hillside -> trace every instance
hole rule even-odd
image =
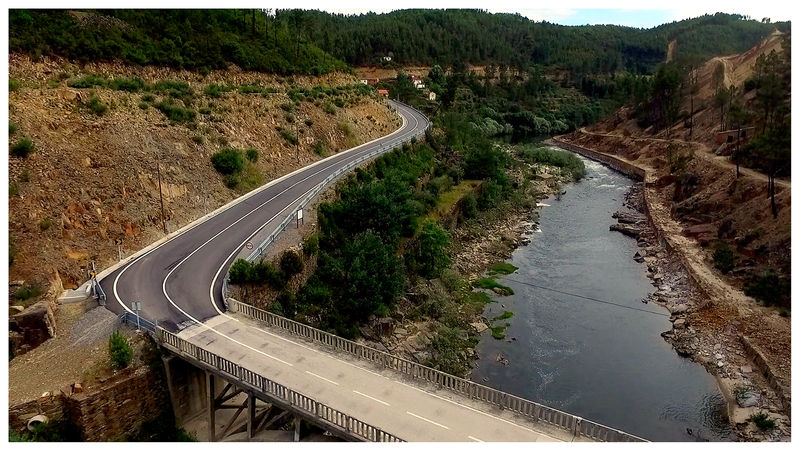
[[[532,64],[563,67],[576,73],[611,73],[617,71],[649,74],[666,56],[669,41],[675,41],[677,46],[676,57],[696,56],[705,59],[717,55],[745,51],[777,29],[788,30],[788,23],[761,23],[739,15],[718,13],[672,23],[649,29],[604,25],[580,26],[564,26],[543,22],[534,22],[518,14],[491,14],[480,10],[401,10],[385,14],[335,15],[314,11],[305,11],[299,25],[318,47],[354,66],[380,64],[384,56],[391,56],[394,62],[404,65],[466,65],[503,64],[523,68]]]
[[[34,149],[27,157],[9,156],[10,194],[9,198],[11,254],[10,281],[24,281],[24,287],[46,290],[46,285],[58,276],[66,289],[86,281],[86,265],[94,259],[100,269],[118,261],[116,240],[122,240],[122,254],[129,254],[162,237],[158,180],[160,170],[168,231],[172,231],[226,203],[250,189],[336,151],[385,135],[399,126],[399,120],[370,89],[359,85],[352,76],[335,73],[320,77],[300,76],[286,78],[233,69],[212,71],[207,74],[154,67],[138,67],[117,63],[92,63],[81,66],[60,58],[45,58],[39,63],[22,54],[10,55],[10,146],[29,137]],[[211,155],[225,147],[257,150],[257,161],[247,164],[235,188],[226,188],[226,181],[212,166]],[[12,288],[12,300],[26,305],[37,299],[20,293],[19,282]]]

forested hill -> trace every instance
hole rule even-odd
[[[395,64],[418,64],[462,67],[466,64],[501,64],[525,69],[532,64],[560,67],[571,71],[576,80],[583,74],[625,71],[636,74],[653,73],[656,65],[665,59],[668,41],[677,40],[677,57],[694,57],[705,60],[713,56],[744,51],[777,29],[787,31],[790,23],[765,23],[734,15],[720,13],[644,29],[608,25],[586,26],[565,26],[533,21],[516,14],[495,14],[474,10],[403,10],[385,14],[335,15],[317,11],[287,10],[122,10],[80,11],[10,10],[9,49],[38,55],[55,54],[82,61],[115,59],[142,65],[151,64],[193,69],[224,68],[231,62],[245,69],[286,74],[291,73],[319,74],[354,66],[380,64],[384,56],[392,56]]]
[[[316,11],[306,11],[299,22],[304,32],[321,48],[352,65],[369,65],[378,63],[383,56],[391,55],[398,64],[505,64],[523,68],[531,64],[556,65],[586,73],[609,72],[621,70],[637,73],[650,73],[657,64],[665,59],[668,41],[677,40],[678,56],[691,56],[706,59],[721,54],[741,52],[751,47],[777,29],[788,30],[789,23],[764,23],[739,16],[719,13],[645,29],[606,25],[584,26],[565,26],[541,22],[533,22],[517,14],[495,14],[474,10],[403,10],[385,14],[366,14],[354,16],[333,15]]]
[[[294,73],[318,74],[347,69],[347,65],[323,51],[296,32],[297,28],[290,14],[281,14],[276,17],[257,10],[117,10],[79,11],[9,10],[9,49],[34,55],[55,54],[79,61],[116,60],[143,65],[158,65],[192,69],[207,69],[224,68],[233,63],[244,69],[284,74]]]

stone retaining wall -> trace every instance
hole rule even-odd
[[[9,408],[9,428],[20,431],[25,428],[29,419],[38,414],[44,414],[51,420],[67,419],[79,429],[84,441],[106,441],[118,439],[138,431],[143,421],[152,418],[171,406],[165,382],[160,373],[145,366],[121,372],[90,391],[73,394],[71,385],[55,395],[49,394],[37,400],[22,403]]]

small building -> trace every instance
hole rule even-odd
[[[378,78],[366,78],[366,80],[367,84],[371,86],[375,86],[379,83],[380,79]]]
[[[417,80],[413,80],[413,85],[414,85],[416,89],[423,89],[425,88],[425,84],[421,81],[423,80],[415,79]]]
[[[392,61],[392,57],[390,56],[383,56],[382,59],[382,61],[386,62],[390,62]]]
[[[431,91],[431,92],[428,93],[428,100],[431,101],[435,101],[436,99],[436,93]]]
[[[739,129],[735,129],[722,131],[718,132],[715,136],[715,141],[717,144],[732,143],[736,142],[737,136],[743,141],[749,139],[754,133],[755,127],[750,126]]]
[[[384,89],[379,89],[378,92],[379,94],[384,96],[387,97],[389,96],[389,94],[388,90]]]
[[[364,85],[368,85],[369,84],[367,79],[360,79],[359,83]]]

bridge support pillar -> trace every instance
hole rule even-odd
[[[300,440],[300,430],[301,420],[299,417],[295,416],[294,421],[294,442],[299,442]]]
[[[253,392],[248,392],[248,397],[247,401],[248,407],[247,432],[248,440],[252,439],[255,435],[256,409],[256,399]]]
[[[183,420],[183,416],[177,407],[181,404],[177,396],[172,366],[171,363],[175,356],[162,354],[162,360],[165,371],[166,381],[171,404],[176,423],[177,424],[182,424]]]
[[[214,375],[210,372],[206,371],[206,387],[207,391],[208,413],[208,438],[209,442],[215,442],[215,419],[216,409],[214,381]]]

